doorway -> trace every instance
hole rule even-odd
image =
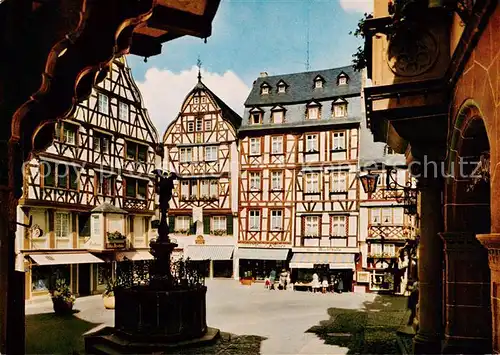
[[[79,264],[78,267],[78,292],[79,296],[87,296],[91,294],[91,275],[90,264]]]

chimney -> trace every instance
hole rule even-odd
[[[267,77],[268,75],[268,73],[266,72],[261,72],[260,75],[260,77]]]

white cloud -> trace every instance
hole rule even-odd
[[[339,0],[340,2],[341,7],[347,12],[372,13],[373,12],[374,6],[374,0]]]
[[[145,106],[148,110],[150,116],[159,133],[161,139],[169,123],[176,118],[180,110],[182,104],[187,94],[193,89],[197,82],[198,67],[194,66],[189,70],[183,71],[179,73],[174,73],[168,70],[161,70],[157,68],[148,69],[145,75],[145,82],[136,82],[143,97]],[[243,105],[251,89],[232,71],[228,71],[221,75],[220,74],[207,72],[202,70],[202,80],[205,85],[237,113],[242,115],[244,107]]]

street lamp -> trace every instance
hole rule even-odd
[[[365,192],[366,193],[374,193],[376,190],[379,178],[379,174],[373,174],[370,170],[369,173],[359,177],[362,185]]]
[[[393,167],[387,167],[386,172],[386,189],[392,191],[403,190],[403,196],[396,196],[396,201],[399,203],[403,203],[405,214],[410,215],[417,215],[417,188],[414,188],[411,180],[406,182],[405,185],[401,185],[398,183],[396,178],[397,174],[397,170]]]

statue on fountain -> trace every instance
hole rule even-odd
[[[187,344],[201,344],[213,341],[219,336],[219,329],[208,328],[206,322],[206,293],[207,289],[204,283],[204,279],[195,268],[190,268],[190,263],[180,261],[172,267],[170,259],[172,251],[178,246],[170,240],[167,219],[169,204],[173,194],[174,182],[178,177],[175,173],[167,173],[160,170],[154,171],[156,192],[159,196],[160,223],[158,230],[158,239],[149,242],[154,259],[151,263],[148,280],[134,280],[132,284],[115,288],[115,328],[107,328],[86,337],[86,349],[92,354],[101,344],[118,351],[128,353],[150,353]]]

